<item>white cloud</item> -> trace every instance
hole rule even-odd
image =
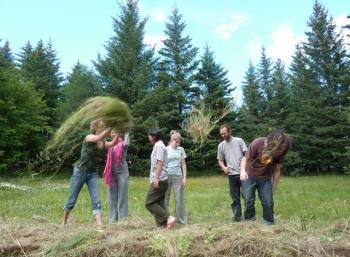
[[[350,24],[350,19],[346,17],[349,15],[345,14],[342,14],[338,16],[334,19],[336,26],[337,32],[338,32],[342,33],[344,40],[345,43],[348,49],[350,46],[349,47],[350,42],[350,37],[347,35],[350,35],[350,30],[348,29],[343,29],[343,26],[348,25]]]
[[[259,61],[261,53],[262,45],[263,45],[262,42],[261,38],[258,36],[255,37],[255,38],[246,44],[245,48],[247,52],[247,54],[250,60],[255,64]]]
[[[295,35],[294,31],[290,24],[286,23],[281,25],[270,35],[272,43],[266,47],[266,51],[267,55],[268,56],[274,59],[280,59],[286,63],[290,63],[296,46],[303,38],[303,37]]]
[[[154,10],[151,13],[151,17],[155,19],[158,22],[162,22],[166,21],[167,17],[166,13],[165,12],[162,8],[158,8]]]
[[[156,34],[154,35],[145,35],[144,39],[144,43],[149,46],[154,47],[158,50],[159,49],[163,46],[163,42],[166,38],[167,37],[163,34]]]
[[[154,20],[157,22],[164,23],[167,19],[167,13],[165,10],[169,9],[169,7],[165,6],[154,8],[147,7],[141,2],[138,3],[141,16],[143,17],[147,16],[148,17],[152,20]]]
[[[217,35],[222,39],[226,40],[230,39],[233,33],[247,20],[247,16],[243,14],[239,13],[234,13],[229,20],[230,20],[228,23],[222,24],[217,27],[216,28],[214,32]]]

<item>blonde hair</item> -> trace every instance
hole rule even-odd
[[[182,139],[182,137],[180,133],[175,130],[171,130],[170,133],[170,141],[177,140],[181,141]]]
[[[102,132],[105,128],[105,126],[104,122],[100,119],[96,119],[96,120],[91,121],[90,126],[90,131],[92,134],[96,134],[96,133],[98,134]]]

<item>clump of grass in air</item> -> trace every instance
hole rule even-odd
[[[194,143],[201,145],[206,141],[211,132],[215,127],[219,121],[229,114],[231,111],[231,107],[227,106],[223,109],[221,114],[218,116],[214,116],[215,112],[204,107],[202,104],[199,108],[193,108],[188,118],[184,121],[183,125],[183,129],[190,135]]]
[[[56,164],[54,169],[58,170],[66,159],[73,154],[76,149],[81,146],[83,138],[89,133],[89,126],[91,121],[95,120],[99,120],[99,129],[114,128],[123,133],[131,130],[133,123],[131,114],[129,108],[126,103],[114,97],[99,96],[99,97],[90,98],[79,107],[77,111],[70,115],[53,136],[52,140],[50,140],[41,156],[42,162],[45,164],[50,163],[50,160],[54,160]],[[52,166],[47,168],[51,169]],[[49,165],[43,165],[47,167]]]

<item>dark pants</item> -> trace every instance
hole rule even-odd
[[[229,175],[229,184],[230,194],[232,201],[231,206],[233,214],[233,219],[236,221],[240,221],[241,219],[241,207],[240,194],[240,190],[241,184],[240,175]]]
[[[248,178],[247,180],[242,182],[242,195],[244,199],[245,203],[245,207],[244,218],[247,220],[255,220],[255,191],[257,190],[262,205],[263,211],[263,219],[265,224],[274,224],[274,207],[273,196],[272,183],[271,179],[264,179]]]
[[[167,210],[165,206],[165,194],[167,190],[168,186],[168,182],[169,181],[165,180],[163,181],[159,181],[159,187],[156,189],[154,189],[151,183],[147,196],[145,206],[148,211],[155,217],[156,223],[159,226],[164,226],[167,224],[167,220],[169,216],[169,212]]]

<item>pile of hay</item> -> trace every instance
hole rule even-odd
[[[130,131],[133,125],[131,113],[127,104],[115,97],[100,96],[96,97],[90,98],[78,108],[79,109],[69,117],[67,119],[56,132],[53,136],[52,140],[49,141],[46,148],[41,156],[42,162],[46,168],[52,169],[46,165],[50,160],[56,162],[54,170],[58,170],[61,166],[65,159],[69,157],[76,149],[80,147],[85,136],[90,133],[89,131],[90,121],[99,120],[99,125],[101,130],[108,128],[114,128],[122,133]]]
[[[0,227],[3,232],[0,236],[0,257],[5,256],[106,256],[120,257],[125,256],[134,256],[197,257],[219,256],[223,257],[234,256],[249,257],[253,256],[266,257],[317,257],[322,256],[327,257],[332,256],[345,257],[350,255],[349,231],[348,220],[336,223],[332,227],[328,225],[321,228],[302,232],[297,224],[283,223],[275,226],[267,227],[256,222],[249,223],[217,224],[195,224],[184,226],[178,226],[174,229],[168,231],[157,228],[150,221],[136,218],[129,218],[128,220],[112,225],[106,226],[104,232],[96,233],[91,224],[79,224],[69,223],[65,229],[57,225],[43,222],[30,224],[17,221],[11,223],[2,221]]]

